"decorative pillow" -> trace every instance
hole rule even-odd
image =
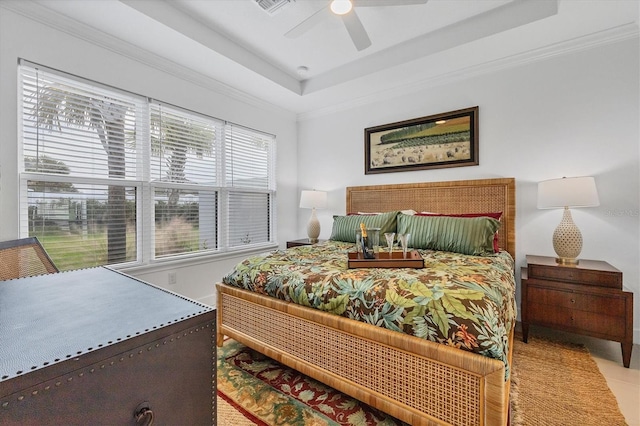
[[[424,216],[438,216],[461,217],[488,217],[501,221],[502,212],[476,213],[449,214],[444,214],[428,212],[420,212],[415,215]],[[493,240],[493,248],[495,253],[500,252],[499,241],[499,237],[497,232],[495,232]]]
[[[396,228],[398,211],[383,213],[372,215],[359,215],[333,216],[334,220],[330,240],[341,241],[355,243],[356,231],[360,229],[360,224],[364,223],[367,228],[380,228],[381,240],[385,232],[395,232]]]
[[[494,235],[500,226],[500,221],[486,216],[476,217],[429,216],[407,215],[399,214],[397,220],[397,233],[411,233],[409,243],[410,247],[454,252],[471,255],[485,255],[494,253],[493,246]]]

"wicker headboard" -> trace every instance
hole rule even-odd
[[[470,213],[503,212],[499,234],[500,247],[509,252],[514,259],[516,247],[515,230],[515,178],[498,178],[490,179],[400,184],[346,187],[346,212],[383,212],[397,210],[412,209],[419,212],[424,211],[449,214],[456,213]]]

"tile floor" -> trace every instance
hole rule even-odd
[[[640,426],[640,345],[633,344],[631,364],[629,368],[624,368],[622,364],[621,348],[619,343],[547,329],[542,327],[530,326],[530,333],[546,336],[553,336],[570,342],[581,343],[587,347],[607,382],[609,387],[617,399],[619,407],[629,426]],[[593,402],[598,402],[596,397]]]

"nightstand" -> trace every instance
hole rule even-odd
[[[300,246],[310,245],[317,244],[317,243],[311,243],[308,238],[304,238],[304,239],[293,240],[291,241],[287,241],[286,246],[288,248]],[[325,240],[321,239],[317,241],[319,242],[323,242],[327,240]]]
[[[523,340],[526,344],[528,337],[529,325],[538,325],[579,334],[620,342],[624,367],[629,368],[633,341],[633,292],[623,290],[622,279],[622,272],[604,261],[580,260],[579,265],[567,266],[557,264],[554,257],[526,255],[527,266],[522,268],[521,309]]]

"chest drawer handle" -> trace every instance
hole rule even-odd
[[[569,301],[573,304],[575,303],[575,299],[573,298]]]
[[[146,401],[140,404],[139,404],[134,413],[134,417],[137,425],[146,426],[152,426],[154,422],[154,414],[151,408],[149,403]]]

